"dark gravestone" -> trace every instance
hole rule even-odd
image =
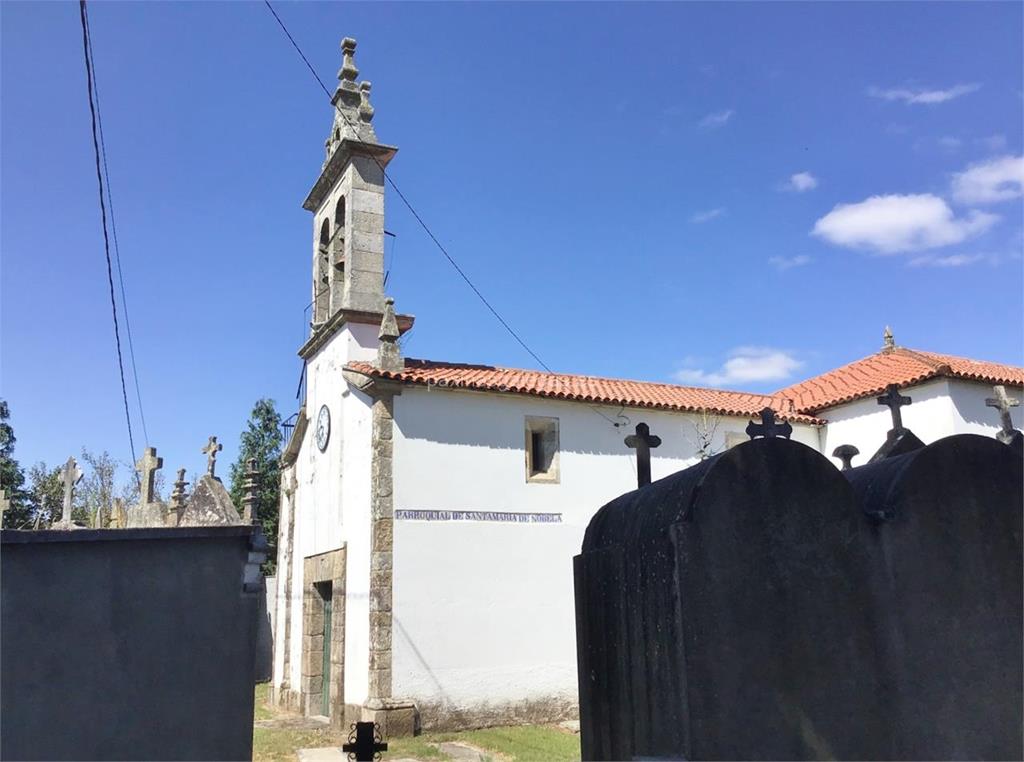
[[[916,451],[845,472],[868,518],[862,529],[862,542],[880,563],[881,578],[872,580],[873,618],[885,622],[885,637],[878,657],[886,675],[886,688],[878,699],[891,719],[892,746],[882,756],[891,759],[1022,759],[1023,670],[1022,661],[1022,479],[1021,456],[998,441],[972,434],[946,438]]]
[[[751,441],[606,504],[590,522],[575,568],[582,752],[584,759],[678,758],[693,759],[757,759],[882,758],[888,746],[886,719],[877,699],[881,690],[876,658],[880,628],[871,615],[869,578],[875,565],[858,539],[864,519],[842,474],[824,457],[802,444],[772,438]]]

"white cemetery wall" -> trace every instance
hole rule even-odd
[[[829,421],[824,433],[824,446],[822,450],[829,457],[837,446],[852,443],[861,453],[853,459],[853,466],[863,465],[883,444],[892,425],[890,409],[877,403],[877,395],[868,397],[821,411],[819,415]],[[954,422],[956,411],[950,395],[949,382],[945,379],[935,379],[922,384],[900,389],[902,395],[911,397],[913,403],[901,408],[902,422],[925,443],[929,444],[942,437],[957,433]],[[833,463],[840,466],[840,460],[832,458]]]
[[[572,564],[591,516],[607,501],[636,487],[635,454],[622,441],[641,420],[664,442],[653,454],[652,478],[660,478],[696,462],[694,416],[661,411],[626,409],[631,426],[615,429],[585,404],[506,395],[408,387],[395,402],[396,426],[394,448],[395,508],[393,662],[393,696],[416,699],[427,725],[459,721],[453,709],[485,721],[550,719],[574,711],[577,701]],[[526,482],[525,416],[550,416],[559,418],[559,483]],[[723,448],[727,434],[742,433],[749,419],[722,417],[715,438],[715,448]],[[797,426],[793,438],[818,450],[817,427]],[[620,409],[603,407],[602,412],[613,420]]]
[[[1000,428],[1000,413],[996,408],[986,406],[986,399],[996,396],[992,384],[955,379],[948,381],[950,394],[954,408],[953,423],[954,430],[949,433],[971,433],[994,437]],[[1011,409],[1010,415],[1015,428],[1020,429],[1024,428],[1024,412],[1021,405]],[[1024,403],[1024,388],[1007,386],[1006,391],[1008,396]]]

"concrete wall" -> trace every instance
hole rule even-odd
[[[209,759],[236,760],[251,759],[256,618],[262,591],[244,593],[243,580],[252,528],[247,526],[152,529],[4,532],[0,536],[2,639],[0,646],[0,711],[3,723],[0,754],[4,759]]]
[[[992,386],[988,384],[942,378],[901,389],[901,394],[911,397],[913,403],[901,409],[903,423],[927,445],[950,434],[973,433],[993,437],[1000,427],[998,411],[985,406],[985,399],[994,395]],[[853,461],[854,466],[865,464],[884,442],[887,432],[891,427],[891,415],[888,408],[877,403],[877,397],[873,396],[821,411],[820,415],[829,421],[823,435],[824,445],[822,451],[829,457],[837,445],[852,444],[861,451]],[[1021,407],[1013,409],[1012,416],[1016,427],[1021,428]],[[1008,395],[1021,399],[1021,389],[1009,388]]]
[[[615,428],[586,405],[518,396],[408,387],[395,401],[394,481],[396,510],[394,560],[393,696],[416,700],[425,726],[549,719],[575,712],[577,690],[571,557],[580,551],[583,533],[593,513],[607,501],[636,487],[635,454],[622,441],[636,423],[645,421],[664,443],[653,452],[652,475],[655,480],[696,462],[695,416],[659,411],[626,409],[630,427]],[[525,416],[551,416],[559,418],[560,457],[558,484],[527,482],[525,467]],[[402,510],[503,512],[561,514],[561,521],[416,520],[402,517]],[[721,417],[715,439],[715,449],[724,448],[727,435],[740,436],[750,419]],[[819,439],[816,427],[795,426],[794,439],[818,449]],[[619,408],[600,408],[614,420]]]

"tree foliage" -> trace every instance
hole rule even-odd
[[[2,519],[4,528],[21,528],[29,522],[31,517],[29,497],[24,489],[25,475],[22,469],[14,457],[15,436],[9,420],[9,407],[6,400],[0,400],[0,489],[3,489],[10,504]]]
[[[255,458],[258,472],[255,511],[269,544],[268,559],[264,567],[265,574],[274,574],[276,563],[279,517],[280,458],[283,440],[280,415],[273,400],[260,398],[255,404],[250,415],[246,430],[241,433],[238,458],[230,469],[231,488],[230,493],[233,501],[241,511],[248,458]]]

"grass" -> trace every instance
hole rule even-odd
[[[388,739],[389,751],[383,755],[384,759],[411,758],[421,760],[445,760],[450,758],[441,752],[436,745],[445,742],[465,743],[478,748],[495,760],[514,762],[574,762],[580,759],[579,737],[555,727],[547,726],[517,726],[492,728],[452,733],[429,733],[414,737]],[[291,728],[286,727],[254,728],[253,762],[295,762],[298,749],[332,746],[341,746],[347,739],[347,734],[327,728]],[[265,684],[256,688],[255,717],[257,721],[290,717],[268,705],[269,686]]]

